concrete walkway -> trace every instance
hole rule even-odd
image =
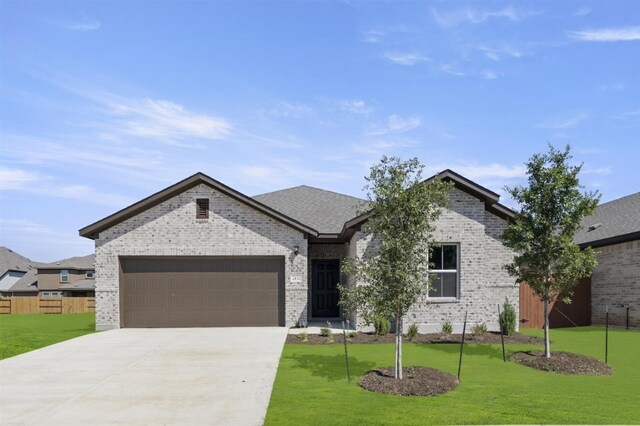
[[[263,423],[285,338],[287,328],[268,328],[122,329],[88,335],[0,361],[0,424],[62,424],[69,425],[108,424],[182,424],[258,425]]]

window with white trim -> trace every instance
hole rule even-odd
[[[429,272],[432,276],[431,287],[429,293],[429,298],[458,298],[458,293],[459,271],[458,267],[459,263],[459,246],[456,244],[443,244],[431,250],[429,261]]]
[[[90,279],[94,278],[95,271],[86,271],[85,274],[85,278]]]
[[[60,270],[60,281],[61,283],[65,283],[69,282],[69,271],[67,270]]]

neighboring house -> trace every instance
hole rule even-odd
[[[610,324],[626,325],[628,312],[630,326],[640,327],[640,192],[628,196],[599,205],[594,214],[582,220],[582,228],[575,238],[575,242],[582,247],[592,246],[598,253],[597,258],[598,264],[591,277],[591,319],[593,324],[604,324],[606,311],[608,307]]]
[[[13,251],[5,247],[0,247],[0,294],[5,295],[12,286],[18,282],[25,274],[31,270],[32,266],[32,262],[28,259]]]
[[[39,296],[44,298],[59,297],[93,297],[95,290],[95,255],[91,254],[83,257],[74,257],[51,263],[35,263],[34,265],[37,270],[37,288],[39,292]]]
[[[248,326],[291,326],[309,321],[335,319],[341,316],[336,285],[341,281],[340,264],[346,256],[370,256],[376,251],[370,237],[360,230],[367,216],[356,216],[361,199],[305,186],[301,186],[252,197],[247,196],[201,173],[186,179],[80,230],[80,235],[96,240],[96,321],[98,329],[127,327]],[[512,254],[499,240],[513,212],[498,203],[499,195],[447,169],[433,177],[454,182],[450,207],[444,211],[437,224],[436,239],[444,245],[435,252],[438,277],[425,305],[413,309],[405,324],[416,322],[422,330],[439,330],[443,321],[449,321],[460,330],[467,310],[470,323],[485,322],[490,329],[498,329],[496,306],[508,297],[517,307],[518,289],[502,266],[512,259]]]

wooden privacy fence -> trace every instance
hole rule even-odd
[[[57,314],[95,312],[95,297],[72,297],[50,298],[28,297],[10,297],[8,298],[0,298],[0,314],[23,314],[34,313]]]
[[[567,304],[562,301],[563,296],[558,297],[555,303],[549,305],[549,316],[550,328],[555,328],[590,325],[591,323],[591,278],[586,278],[579,281],[575,288],[571,303]],[[544,325],[544,318],[543,303],[527,284],[522,283],[519,288],[520,326],[526,328],[542,328]]]

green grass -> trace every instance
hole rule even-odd
[[[82,313],[80,314],[66,314],[62,315],[32,314],[0,315],[0,360],[66,340],[90,333],[95,332],[95,313]]]
[[[357,384],[358,377],[368,370],[376,367],[393,365],[394,347],[389,344],[349,346],[352,383],[347,383],[343,349],[341,345],[321,346],[286,344],[282,355],[266,419],[266,425],[292,424],[318,425],[389,424],[511,424],[515,423],[596,424],[637,424],[640,420],[640,331],[609,330],[609,363],[614,369],[614,376],[602,377],[569,376],[539,371],[510,362],[503,363],[500,345],[465,345],[461,384],[455,391],[435,397],[405,397],[377,394],[363,390]],[[585,354],[604,359],[604,332],[602,328],[584,327],[575,329],[557,329],[551,331],[552,349]],[[457,371],[459,346],[446,344],[404,344],[404,365],[423,365],[438,368],[455,375]],[[538,348],[531,345],[507,345],[507,352]],[[526,330],[531,334],[542,334],[537,330]]]

